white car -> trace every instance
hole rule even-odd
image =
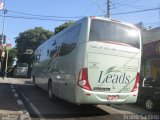
[[[17,63],[17,65],[15,69],[14,70],[14,76],[27,76],[28,70],[28,64],[26,63]]]

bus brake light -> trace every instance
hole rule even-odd
[[[87,90],[92,90],[89,84],[88,79],[88,69],[86,68],[82,68],[79,73],[78,81],[78,85],[82,88],[86,89]]]
[[[136,80],[136,81],[133,87],[131,92],[134,92],[138,90],[138,85],[140,81],[140,73],[137,73]]]

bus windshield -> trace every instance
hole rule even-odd
[[[91,26],[90,31],[89,41],[110,41],[123,43],[137,48],[140,48],[140,39],[139,35],[138,30],[135,29],[135,28],[125,25],[118,23],[102,20],[93,19],[91,22]]]

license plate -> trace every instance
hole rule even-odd
[[[108,95],[107,98],[107,100],[114,101],[118,100],[119,98],[119,96],[117,95]]]

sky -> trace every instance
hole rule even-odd
[[[6,34],[7,38],[7,40],[6,38],[7,43],[11,43],[14,48],[15,45],[14,38],[19,36],[19,33],[23,32],[30,29],[34,29],[36,27],[42,27],[47,30],[54,31],[54,28],[57,27],[67,21],[70,20],[76,21],[86,16],[102,16],[106,15],[107,3],[106,5],[107,0],[42,0],[44,1],[36,0],[5,0],[5,8],[7,11],[5,21],[4,34]],[[146,28],[150,28],[148,27],[154,28],[160,26],[160,0],[110,0],[110,18],[130,23],[135,24],[142,22]],[[1,9],[0,14],[0,31],[2,34],[3,24],[3,13],[4,13]],[[4,0],[0,0],[3,1],[4,3]]]

